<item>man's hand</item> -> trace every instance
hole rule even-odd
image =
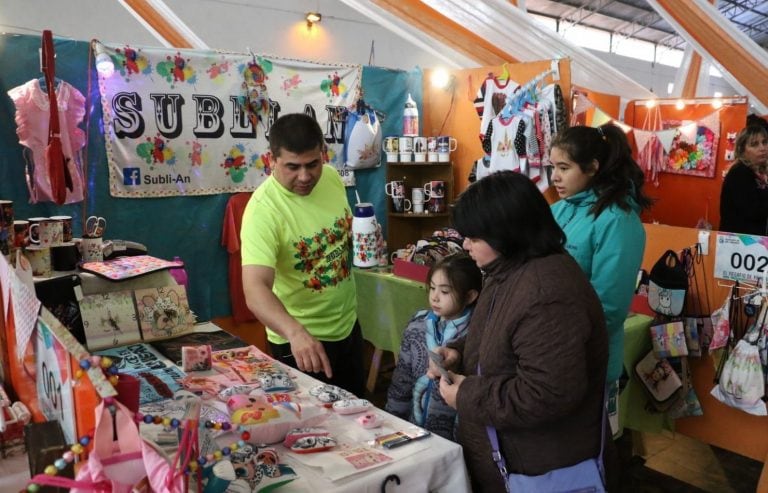
[[[439,346],[433,349],[432,351],[442,356],[443,356],[443,367],[452,370],[456,370],[461,356],[459,352],[455,349]],[[440,378],[441,374],[438,367],[434,362],[430,360],[426,375],[432,379]]]
[[[312,336],[304,329],[289,338],[292,353],[295,359],[298,369],[304,372],[310,372],[315,373],[324,372],[328,378],[332,378],[332,370],[331,365],[323,346],[321,342],[316,339]]]

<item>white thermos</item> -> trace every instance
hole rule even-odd
[[[352,224],[354,264],[355,266],[364,268],[378,266],[377,245],[377,222],[372,203],[357,203],[354,208],[354,214]]]

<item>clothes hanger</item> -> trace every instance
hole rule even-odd
[[[508,64],[506,62],[502,64],[502,73],[498,76],[496,78],[497,82],[504,83],[508,81],[509,81],[510,75],[508,68]]]

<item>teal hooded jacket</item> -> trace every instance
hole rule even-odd
[[[624,324],[635,289],[637,275],[641,265],[645,246],[645,231],[639,216],[640,209],[634,200],[629,199],[630,210],[625,210],[614,204],[608,207],[596,218],[590,211],[597,199],[593,190],[589,189],[552,204],[552,211],[556,221],[566,234],[566,249],[574,258],[585,273],[596,292],[603,307],[609,338],[609,358],[607,372],[607,383],[617,381],[622,373],[624,338]]]

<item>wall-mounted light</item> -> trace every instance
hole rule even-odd
[[[681,110],[685,108],[685,102],[681,99],[679,100],[677,100],[675,104],[675,107],[677,110]]]
[[[307,24],[307,28],[310,30],[315,23],[319,23],[322,19],[322,15],[318,12],[307,12],[305,17]]]
[[[653,108],[657,105],[657,101],[653,99],[652,99],[645,101],[645,106],[648,108]]]
[[[449,89],[455,82],[455,75],[449,73],[445,68],[439,67],[432,71],[430,78],[432,86],[439,89]]]
[[[114,72],[114,63],[111,57],[106,52],[103,45],[97,42],[94,42],[94,50],[96,54],[95,61],[96,68],[99,74],[106,78],[108,78],[112,76]]]

